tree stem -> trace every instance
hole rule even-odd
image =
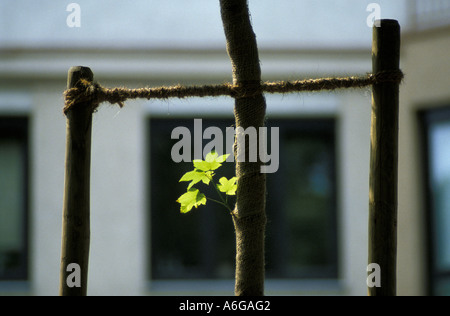
[[[232,213],[236,234],[236,262],[235,295],[242,296],[260,296],[264,294],[264,241],[266,217],[265,212],[265,174],[261,173],[262,161],[248,162],[236,160],[236,170],[237,184],[235,209]],[[261,73],[256,38],[251,25],[247,0],[220,0],[221,12],[225,35],[227,40],[227,50],[231,61],[233,74],[233,84],[242,86],[249,89],[259,88],[261,84]],[[255,94],[250,97],[236,97],[234,110],[236,124],[236,128],[242,127],[241,133],[251,126],[259,132],[259,128],[264,126],[266,104],[263,94]],[[248,160],[249,144],[237,140],[241,137],[236,137],[235,150],[235,157],[238,152],[243,152]]]

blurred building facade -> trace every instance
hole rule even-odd
[[[137,38],[121,46],[113,41],[96,43],[94,37],[72,43],[63,36],[81,37],[76,31],[89,33],[90,28],[104,29],[104,37],[114,39],[112,24],[92,24],[95,6],[81,1],[81,28],[69,27],[66,18],[72,13],[65,10],[68,3],[51,11],[19,2],[19,7],[30,15],[46,12],[57,21],[41,29],[41,33],[54,31],[56,40],[41,34],[41,42],[11,26],[19,37],[2,34],[0,57],[0,294],[53,295],[58,294],[65,150],[65,119],[62,110],[67,70],[76,64],[91,67],[95,80],[107,87],[121,86],[136,87],[181,84],[211,84],[231,81],[231,69],[223,35],[205,31],[206,42],[196,43],[196,36],[165,21],[164,5],[159,8],[159,23],[154,27],[184,36],[184,40],[159,34],[147,45]],[[88,295],[233,295],[234,234],[229,214],[209,204],[182,216],[175,201],[187,186],[178,179],[193,167],[188,163],[173,163],[169,153],[176,140],[171,139],[171,131],[178,126],[186,126],[193,132],[194,119],[203,119],[203,130],[212,125],[225,129],[233,125],[233,100],[229,98],[150,101],[143,100],[128,101],[124,108],[102,104],[93,118],[91,187],[91,242]],[[371,93],[369,89],[320,93],[266,97],[268,126],[280,128],[280,167],[277,173],[268,175],[267,210],[268,214],[266,294],[366,295]],[[450,157],[445,147],[450,123],[450,92],[448,88],[450,69],[450,30],[445,16],[450,10],[445,0],[435,7],[428,7],[418,0],[413,7],[401,7],[392,12],[389,4],[380,3],[383,18],[399,18],[403,24],[401,67],[406,77],[401,87],[399,147],[398,294],[403,295],[450,294],[450,244],[449,233],[450,203],[447,198]],[[366,23],[368,2],[356,7],[348,0],[344,9],[359,10],[356,27],[361,35],[356,44],[342,34],[344,44],[338,46],[339,38],[330,44],[295,41],[288,36],[264,35],[263,19],[276,19],[268,10],[250,2],[256,35],[261,40],[260,51],[263,79],[272,81],[363,74],[371,71],[371,29]],[[220,13],[214,7],[205,9],[212,30],[220,28]],[[223,172],[233,172],[233,166],[227,165]],[[337,30],[344,23],[327,26]],[[167,13],[167,21],[176,18]],[[159,2],[152,1],[154,11]],[[194,1],[200,8],[203,1]],[[146,22],[137,18],[135,24]]]

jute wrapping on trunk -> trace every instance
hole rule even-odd
[[[236,173],[238,184],[236,196],[236,206],[233,212],[233,219],[235,227],[236,237],[236,280],[235,295],[262,295],[264,287],[264,244],[266,217],[265,210],[266,180],[265,174],[261,173],[261,162],[240,162],[236,160]],[[262,95],[257,97],[237,99],[235,107],[235,118],[237,127],[263,126],[264,122],[265,106],[265,101]],[[247,161],[249,156],[248,149],[248,141],[245,142],[245,156]],[[236,138],[235,155],[237,155],[237,147],[244,144],[238,144],[239,134]],[[239,133],[243,130],[238,130]]]
[[[236,272],[235,295],[257,296],[264,294],[264,236],[266,220],[265,209],[265,174],[261,173],[261,161],[255,162],[236,162],[236,174],[238,183],[236,195],[236,205],[233,215],[236,234]],[[233,85],[255,87],[257,92],[261,83],[261,72],[256,39],[251,26],[247,0],[220,0],[221,12],[227,44],[227,50],[231,60],[233,73]],[[245,130],[249,127],[257,128],[264,126],[266,107],[265,99],[261,92],[249,97],[236,98],[234,111],[236,124],[236,128],[241,127]],[[248,161],[248,142],[245,142],[245,156]],[[244,144],[235,143],[235,156],[238,147]],[[236,140],[240,139],[238,133]]]

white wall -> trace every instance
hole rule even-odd
[[[400,91],[399,172],[399,183],[398,262],[398,291],[400,295],[426,295],[426,259],[425,210],[423,186],[423,164],[421,157],[420,138],[417,111],[444,105],[450,105],[449,77],[450,73],[450,58],[448,54],[450,47],[449,29],[440,31],[428,32],[418,37],[410,35],[404,38],[402,61],[402,67],[405,74],[405,79]]]
[[[339,174],[340,178],[339,187],[340,209],[340,221],[339,232],[341,236],[341,272],[345,287],[345,295],[352,295],[363,296],[367,294],[367,286],[366,282],[367,274],[366,270],[368,263],[368,219],[369,205],[368,201],[369,189],[370,143],[370,129],[371,111],[370,90],[354,90],[340,94],[340,125],[339,132],[340,136],[339,147]]]
[[[30,244],[31,253],[30,257],[31,283],[33,293],[40,295],[57,295],[58,290],[61,243],[62,213],[62,200],[64,184],[65,138],[65,119],[60,109],[63,101],[61,91],[65,85],[61,84],[41,83],[29,87],[33,103],[30,118],[32,123],[30,136],[31,154],[31,173]]]
[[[94,295],[139,295],[143,293],[146,282],[146,261],[147,247],[146,236],[147,228],[145,203],[146,191],[145,181],[146,171],[145,151],[147,147],[144,132],[144,118],[141,114],[141,108],[138,102],[127,102],[126,107],[122,110],[115,106],[103,105],[94,115],[93,121],[91,189],[92,202],[91,215],[91,247],[89,289],[87,294]]]

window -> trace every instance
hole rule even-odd
[[[270,127],[279,127],[279,170],[275,173],[267,174],[267,211],[268,221],[266,233],[266,274],[268,278],[337,278],[337,250],[335,152],[335,124],[333,119],[313,120],[283,119],[269,119],[268,124],[268,142],[270,155]],[[171,158],[171,147],[180,140],[171,140],[171,131],[178,126],[184,126],[190,129],[193,136],[194,119],[161,119],[150,119],[150,182],[150,248],[151,266],[148,271],[152,280],[189,279],[234,279],[235,240],[233,223],[230,216],[224,208],[211,202],[186,214],[180,214],[176,200],[186,189],[186,183],[177,182],[183,174],[193,168],[192,163],[174,163]],[[234,125],[234,119],[202,119],[203,130],[210,126],[220,127],[225,134],[226,127]],[[225,163],[218,173],[229,178],[235,175],[234,163]],[[215,190],[208,191],[204,185],[206,196],[215,197]],[[212,141],[208,139],[203,141],[203,146]]]
[[[186,191],[187,183],[179,183],[179,180],[184,173],[193,169],[192,163],[176,163],[172,161],[171,154],[172,147],[178,140],[171,140],[171,134],[173,129],[179,126],[184,126],[190,129],[193,137],[193,120],[181,120],[151,119],[150,128],[151,151],[150,156],[151,166],[150,170],[151,210],[150,222],[151,232],[151,279],[197,279],[234,278],[234,230],[231,218],[227,210],[220,206],[210,202],[204,207],[192,210],[189,214],[180,214],[179,204],[175,200]],[[232,120],[202,120],[203,129],[213,126],[224,128],[233,124]],[[218,173],[228,177],[234,175],[234,163],[225,163]],[[203,193],[212,197],[217,194],[208,187],[204,186]]]
[[[334,120],[269,120],[268,126],[280,126],[280,167],[277,173],[267,174],[267,213],[268,219],[266,245],[266,273],[268,278],[337,278],[337,215],[336,206],[335,145]]]
[[[447,142],[450,138],[450,108],[427,111],[421,114],[424,135],[426,171],[427,214],[428,230],[429,270],[430,292],[434,295],[450,295],[450,226],[447,224],[450,223],[450,149]]]
[[[28,171],[27,164],[28,142],[27,120],[23,118],[3,117],[0,120],[0,280],[23,280],[27,279],[27,252],[28,248],[27,237]]]

